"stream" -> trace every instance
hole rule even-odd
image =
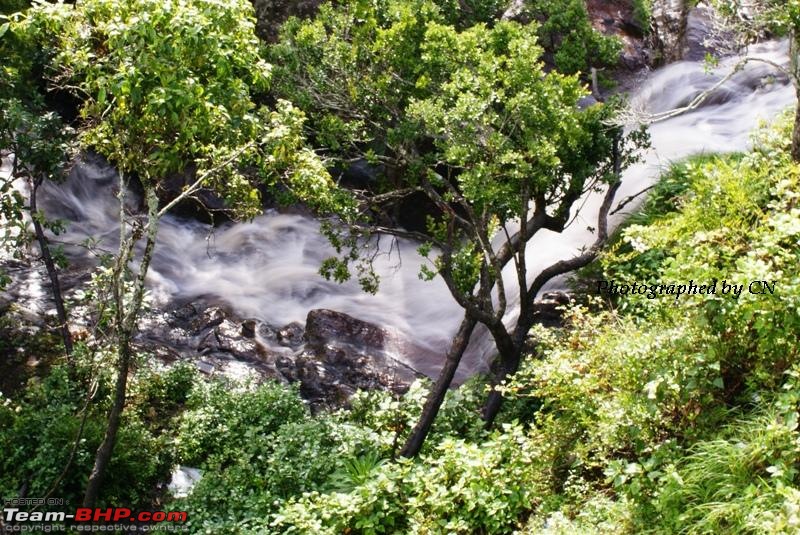
[[[224,224],[216,227],[169,215],[162,220],[155,254],[147,281],[155,307],[202,298],[226,304],[239,317],[256,319],[271,325],[284,325],[294,321],[304,323],[309,310],[322,308],[340,311],[395,331],[400,339],[413,340],[413,345],[398,344],[393,349],[395,358],[428,375],[436,374],[445,350],[463,315],[441,280],[421,281],[418,276],[421,262],[414,243],[401,240],[391,254],[380,257],[376,264],[382,280],[377,295],[365,294],[355,282],[341,284],[325,281],[317,272],[322,260],[333,253],[313,218],[271,211],[249,222]],[[762,121],[769,121],[795,102],[792,85],[763,64],[753,64],[734,76],[699,109],[651,126],[652,146],[641,163],[627,170],[616,200],[624,199],[651,184],[670,162],[701,152],[727,152],[747,149],[752,131]],[[62,185],[49,184],[41,192],[40,204],[49,217],[67,220],[67,232],[57,239],[75,245],[91,237],[107,250],[115,249],[118,231],[118,202],[114,195],[117,180],[113,168],[96,161],[85,161],[74,167],[70,179]],[[631,96],[632,102],[653,113],[685,105],[699,93],[712,86],[727,73],[734,60],[725,60],[710,74],[701,62],[681,61],[648,74]],[[600,196],[593,193],[575,205],[582,207],[570,226],[560,235],[543,230],[528,247],[529,276],[554,262],[576,254],[595,239],[588,226],[595,227]],[[494,346],[485,333],[476,332],[459,371],[458,381],[486,368]],[[769,42],[753,47],[751,52],[781,63],[788,63],[786,42]],[[84,247],[69,246],[65,249],[72,264],[85,267],[96,262]],[[47,293],[33,285],[27,298],[42,299]],[[556,280],[545,291],[559,288],[564,280]],[[508,321],[518,313],[510,306]]]

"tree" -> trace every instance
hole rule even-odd
[[[105,157],[119,169],[119,244],[110,264],[101,271],[105,294],[98,296],[98,312],[106,335],[117,351],[116,380],[104,439],[98,448],[83,503],[92,508],[98,497],[106,467],[111,458],[125,403],[128,373],[134,357],[133,340],[145,295],[145,281],[156,243],[159,219],[178,203],[206,187],[223,196],[232,215],[250,218],[262,208],[255,181],[282,187],[324,211],[340,207],[347,217],[347,197],[336,192],[322,162],[303,144],[301,113],[287,102],[279,101],[273,110],[255,105],[255,95],[266,90],[271,68],[259,55],[259,44],[255,36],[251,5],[244,0],[221,3],[213,0],[137,0],[121,3],[111,0],[88,0],[75,4],[37,4],[15,30],[35,36],[47,52],[50,86],[70,90],[80,98],[80,141]],[[193,169],[192,179],[174,198],[168,199],[161,185],[171,174]],[[146,215],[129,213],[125,200],[132,179],[142,186]]]
[[[72,337],[69,329],[67,315],[58,274],[59,259],[53,256],[45,231],[46,227],[58,233],[61,225],[56,221],[49,222],[37,206],[37,193],[45,179],[59,181],[64,177],[71,136],[56,114],[52,112],[39,113],[28,109],[22,101],[12,98],[0,99],[0,142],[11,154],[11,167],[10,180],[3,185],[3,216],[11,223],[9,229],[14,236],[7,235],[18,247],[27,237],[28,230],[22,216],[22,206],[24,202],[21,195],[13,189],[11,180],[23,178],[28,186],[29,191],[27,208],[42,260],[49,278],[57,316],[58,325],[67,358],[72,358]]]
[[[576,202],[589,190],[609,186],[603,212],[606,216],[618,182],[619,170],[632,159],[632,147],[615,128],[604,126],[614,107],[600,104],[581,111],[577,102],[588,93],[577,76],[546,72],[541,62],[542,49],[537,43],[537,25],[499,22],[490,28],[481,24],[460,31],[451,26],[436,4],[423,0],[389,1],[383,9],[355,0],[338,7],[324,7],[313,22],[289,21],[281,43],[272,49],[280,95],[293,99],[308,112],[313,137],[344,162],[362,158],[384,169],[380,181],[361,193],[363,220],[348,227],[349,234],[333,236],[337,245],[350,247],[350,253],[323,266],[324,274],[345,279],[356,248],[372,233],[381,232],[420,240],[422,253],[432,260],[422,270],[423,277],[441,276],[465,315],[446,357],[444,367],[431,390],[421,418],[402,450],[402,455],[415,456],[426,437],[477,322],[487,326],[500,353],[496,384],[518,368],[524,343],[533,321],[533,302],[540,289],[551,278],[586,264],[597,253],[597,245],[577,258],[555,264],[528,281],[527,243],[542,230],[563,231]],[[424,233],[392,227],[389,206],[403,196],[422,194],[435,208]],[[502,399],[495,391],[487,401],[484,416],[490,426]],[[512,302],[518,295],[520,313],[510,328],[506,326]],[[604,217],[598,229],[598,243],[607,237]],[[512,266],[513,276],[504,279],[505,267]]]
[[[58,273],[61,257],[52,253],[45,229],[58,233],[61,227],[59,221],[48,221],[37,205],[37,191],[45,180],[59,181],[64,178],[74,133],[64,125],[57,114],[46,110],[44,100],[35,81],[34,62],[29,58],[36,53],[27,40],[9,32],[12,21],[18,20],[18,16],[0,16],[0,37],[5,37],[0,45],[0,50],[4,58],[4,67],[0,72],[0,149],[3,157],[10,157],[11,171],[0,187],[0,211],[5,223],[0,238],[0,244],[18,254],[30,240],[28,222],[23,215],[27,209],[34,232],[33,236],[36,241],[51,284],[51,290],[56,310],[58,325],[67,359],[71,361],[72,341]],[[16,179],[24,180],[29,190],[27,207],[23,195],[13,187]],[[9,280],[0,271],[0,287]]]

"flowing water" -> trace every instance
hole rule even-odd
[[[415,253],[416,244],[401,240],[393,253],[378,260],[382,283],[376,296],[363,293],[355,282],[340,285],[323,280],[317,273],[321,260],[332,253],[316,222],[305,216],[270,212],[249,222],[223,225],[214,229],[204,224],[168,216],[161,223],[157,249],[147,281],[156,304],[212,297],[228,304],[239,316],[256,318],[276,326],[295,321],[304,322],[309,309],[329,308],[391,328],[414,343],[413,348],[398,349],[399,358],[424,373],[435,374],[448,343],[461,318],[461,312],[441,281],[423,282],[417,277],[422,259]],[[794,102],[794,93],[788,80],[776,77],[766,65],[752,65],[733,78],[700,109],[651,126],[652,145],[643,162],[626,171],[617,199],[622,199],[651,184],[668,163],[694,153],[741,150],[747,148],[751,131],[763,120],[769,121]],[[91,236],[99,240],[100,245],[112,251],[116,244],[118,208],[113,192],[117,183],[112,168],[88,160],[75,168],[69,181],[61,186],[48,186],[39,202],[50,216],[69,220],[68,232],[58,239],[76,244]],[[674,63],[647,76],[632,96],[633,101],[654,113],[687,104],[698,93],[712,86],[726,73],[732,59],[709,75],[701,62]],[[530,275],[555,261],[570,257],[595,239],[587,227],[595,225],[600,196],[589,195],[572,224],[561,234],[545,232],[535,238],[528,250]],[[462,378],[485,367],[493,345],[484,334],[477,333],[458,375]],[[772,42],[754,47],[753,52],[775,61],[787,63],[787,44]],[[89,254],[78,246],[67,249],[73,262],[89,261]],[[516,312],[509,310],[509,320]]]

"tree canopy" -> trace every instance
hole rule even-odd
[[[313,21],[289,20],[280,43],[270,49],[276,68],[276,91],[296,103],[309,115],[309,135],[341,161],[365,160],[383,171],[377,182],[362,192],[363,220],[351,228],[349,245],[357,250],[359,233],[386,232],[415,238],[423,243],[419,250],[432,261],[420,273],[427,279],[440,275],[467,315],[448,356],[439,387],[447,387],[476,321],[489,327],[505,360],[501,377],[516,370],[523,341],[531,324],[532,304],[542,285],[551,277],[577,267],[571,263],[555,266],[531,283],[526,265],[526,244],[542,229],[559,232],[566,227],[573,204],[587,191],[618,182],[620,169],[629,163],[640,136],[632,135],[628,144],[618,129],[605,125],[615,106],[602,104],[583,108],[578,103],[589,93],[578,74],[563,74],[545,67],[538,24],[501,21],[490,26],[480,23],[463,30],[448,24],[446,12],[429,0],[391,1],[380,9],[374,4],[357,0],[324,7]],[[433,208],[424,233],[397,231],[389,221],[387,205],[414,193],[423,195]],[[346,279],[353,252],[323,266],[325,275]],[[504,323],[510,302],[519,296],[521,315],[509,332]],[[504,267],[514,264],[517,281],[508,289],[503,276]],[[433,394],[440,404],[444,392]]]
[[[255,101],[268,87],[271,68],[261,57],[249,3],[243,1],[230,3],[197,0],[191,2],[139,0],[122,4],[108,0],[90,0],[76,4],[39,4],[23,22],[26,31],[36,35],[49,54],[48,73],[54,87],[71,90],[81,99],[82,142],[111,160],[122,172],[132,173],[146,185],[157,185],[159,181],[194,164],[197,176],[214,169],[205,185],[219,191],[233,210],[248,218],[260,209],[260,195],[253,185],[253,174],[260,180],[275,182],[277,178],[289,178],[301,190],[308,187],[319,193],[329,180],[322,163],[303,144],[300,127],[303,117],[287,102],[280,102],[271,110]]]

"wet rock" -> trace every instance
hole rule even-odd
[[[276,334],[276,339],[279,344],[285,347],[298,348],[304,341],[304,335],[305,329],[303,325],[298,322],[293,322],[281,328]]]
[[[264,341],[270,342],[277,342],[278,332],[274,327],[264,323],[256,323],[255,332],[255,337]]]
[[[192,322],[192,326],[197,334],[207,329],[213,328],[221,324],[225,319],[227,315],[226,311],[217,306],[212,306],[207,308]]]
[[[305,356],[301,356],[295,359],[293,373],[292,372],[293,379],[300,382],[300,391],[302,396],[307,399],[318,402],[323,401],[326,397],[326,386],[323,382],[320,370],[314,360]]]
[[[201,354],[216,353],[225,353],[239,360],[244,360],[253,359],[257,356],[256,344],[254,340],[242,336],[242,330],[239,323],[226,318],[223,318],[221,322],[203,335],[197,347],[197,352]]]
[[[220,344],[215,332],[213,330],[206,333],[202,338],[197,347],[197,352],[202,355],[211,352],[218,351],[220,348]]]
[[[561,305],[566,305],[570,304],[572,300],[570,296],[566,292],[560,291],[554,291],[543,294],[541,302],[546,303],[555,303]]]
[[[683,59],[690,61],[700,61],[704,59],[707,53],[713,52],[713,50],[706,41],[709,35],[710,30],[714,25],[714,15],[713,8],[702,4],[695,7],[689,12],[686,25],[685,40],[683,50]],[[728,42],[733,42],[733,36],[724,36],[731,40]]]
[[[540,301],[534,304],[534,319],[535,323],[547,327],[563,327],[563,307],[571,303],[571,298],[567,293],[560,291],[545,293]]]
[[[392,220],[388,222],[391,225],[398,225],[408,230],[428,234],[428,222],[431,217],[436,218],[441,216],[441,211],[425,193],[421,192],[415,192],[402,198],[394,206],[392,213]],[[461,207],[455,206],[456,211]]]
[[[213,223],[215,219],[214,214],[224,214],[227,207],[223,198],[212,190],[205,188],[201,188],[190,197],[183,199],[171,209],[171,214],[188,219],[195,219],[207,223]],[[172,174],[160,183],[158,194],[161,205],[164,206],[176,198],[190,185],[196,181],[196,169],[192,165],[181,172]],[[217,217],[217,222],[221,219]]]
[[[198,315],[198,309],[190,303],[188,303],[174,310],[171,315],[174,321],[170,324],[176,325],[180,322],[186,322],[194,318]]]
[[[654,0],[652,5],[651,26],[651,33],[652,45],[656,53],[655,61],[659,65],[667,64],[682,59],[684,42],[686,32],[688,15],[690,7],[688,0]]]
[[[358,389],[388,389],[402,393],[419,374],[393,357],[414,346],[391,331],[336,311],[314,310],[309,313],[306,325],[294,322],[278,329],[256,319],[241,319],[224,307],[201,298],[191,303],[180,305],[171,310],[148,315],[142,321],[142,330],[137,342],[143,348],[156,354],[164,361],[189,360],[208,376],[225,375],[238,378],[255,373],[256,381],[275,380],[284,383],[297,383],[302,397],[308,401],[313,410],[341,407]]]
[[[257,322],[255,320],[249,319],[242,322],[241,331],[241,335],[245,337],[250,339],[255,338]]]
[[[215,370],[215,366],[211,363],[203,360],[199,360],[194,362],[199,371],[207,375],[211,375]]]
[[[382,350],[386,342],[386,332],[378,326],[369,322],[363,321],[343,313],[324,309],[317,309],[309,312],[306,322],[305,334],[308,344],[312,348],[319,349],[327,344],[342,345],[342,344],[355,346],[367,350]]]
[[[383,166],[379,165],[373,165],[363,159],[359,159],[352,163],[344,169],[338,171],[339,179],[339,183],[345,187],[363,190],[373,190],[380,185],[381,176],[384,172]]]
[[[257,355],[256,344],[253,340],[242,336],[242,330],[241,325],[237,322],[226,319],[214,331],[219,342],[221,351],[234,355],[237,359],[252,359]]]
[[[414,370],[394,357],[400,347],[407,347],[407,343],[396,334],[372,323],[361,320],[337,311],[320,309],[310,311],[307,317],[305,335],[307,342],[306,351],[314,356],[323,366],[330,384],[345,385],[352,389],[389,389],[395,391],[404,391],[411,382],[420,375]]]

